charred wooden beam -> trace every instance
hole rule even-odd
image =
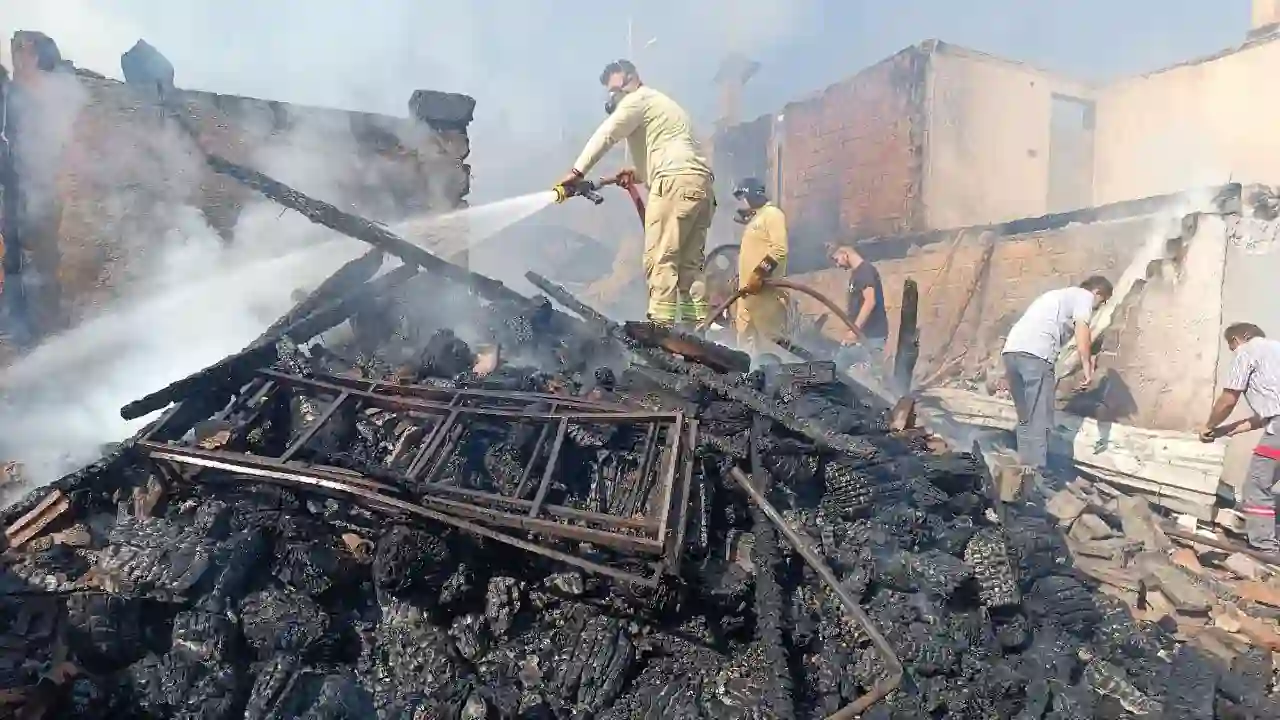
[[[750,370],[750,356],[745,353],[725,347],[690,334],[682,332],[650,322],[628,322],[623,324],[623,330],[627,336],[647,346],[658,346],[681,356],[725,373],[744,373]]]
[[[309,315],[323,304],[352,292],[375,276],[382,265],[385,255],[381,250],[373,249],[365,254],[348,262],[327,278],[309,294],[297,302],[293,308],[274,322],[255,342],[262,342]]]
[[[463,285],[487,300],[527,302],[526,298],[498,281],[457,266],[402,238],[385,227],[367,219],[341,210],[331,204],[311,197],[263,173],[232,162],[215,154],[205,153],[206,163],[215,172],[231,177],[281,205],[297,212],[312,222],[367,243],[404,261]]]
[[[904,282],[897,340],[894,357],[893,378],[896,392],[905,393],[910,391],[914,369],[919,357],[918,305],[919,301],[918,286],[914,280],[906,279]]]
[[[647,347],[628,335],[621,326],[578,300],[563,287],[536,273],[528,272],[526,278],[548,296],[581,315],[590,324],[594,324],[603,336],[621,344],[639,359],[660,369],[685,375],[700,385],[729,399],[742,403],[752,410],[766,416],[792,431],[803,435],[818,443],[860,459],[870,460],[879,456],[879,448],[865,439],[836,432],[773,401],[763,394],[707,367],[686,361],[664,348]]]

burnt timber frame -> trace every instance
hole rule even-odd
[[[677,412],[643,411],[615,403],[543,393],[442,388],[324,375],[306,377],[261,369],[231,404],[213,417],[223,419],[240,410],[255,416],[278,391],[289,390],[310,397],[326,397],[318,414],[276,458],[179,444],[165,428],[174,416],[172,409],[141,437],[136,447],[170,479],[183,479],[179,466],[191,468],[186,477],[196,481],[207,470],[223,471],[238,479],[287,485],[351,500],[372,510],[406,520],[435,521],[587,570],[644,586],[657,587],[663,575],[679,573],[697,440],[697,422]],[[638,478],[625,492],[650,517],[628,517],[547,503],[570,426],[574,424],[643,426],[643,450]],[[415,503],[402,488],[345,469],[301,461],[310,442],[341,411],[359,411],[368,408],[399,412],[423,427],[404,478],[426,493]],[[524,465],[516,491],[509,495],[460,487],[436,480],[456,450],[470,419],[541,424],[531,457]],[[589,559],[573,550],[579,544],[602,548],[620,557],[616,563]],[[649,569],[643,574],[634,571],[639,564]]]

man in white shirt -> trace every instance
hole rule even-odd
[[[1052,429],[1056,387],[1054,364],[1060,349],[1073,329],[1082,365],[1085,384],[1091,383],[1095,369],[1089,321],[1094,311],[1112,297],[1113,285],[1103,276],[1091,276],[1077,287],[1062,288],[1045,293],[1035,299],[1009,332],[1002,353],[1009,387],[1018,416],[1017,441],[1019,458],[1023,465],[1039,471],[1047,468],[1049,437]]]
[[[1246,323],[1234,323],[1225,330],[1224,337],[1230,350],[1235,354],[1221,393],[1214,405],[1201,435],[1203,441],[1210,442],[1218,438],[1265,427],[1264,432],[1253,452],[1247,477],[1242,488],[1242,506],[1249,543],[1257,550],[1274,554],[1280,551],[1276,536],[1276,474],[1280,454],[1280,341],[1268,339],[1257,325]],[[1232,413],[1242,394],[1252,411],[1252,416],[1227,424],[1222,424]]]

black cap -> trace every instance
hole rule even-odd
[[[741,179],[735,187],[733,193],[734,197],[740,199],[748,195],[766,196],[767,192],[763,182],[757,178],[753,177]]]

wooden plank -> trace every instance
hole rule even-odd
[[[1280,608],[1280,589],[1255,581],[1240,581],[1232,585],[1241,598],[1272,607]]]
[[[1211,521],[1216,512],[1217,495],[1194,492],[1172,486],[1101,470],[1095,467],[1081,467],[1078,463],[1077,467],[1083,472],[1094,477],[1118,493],[1143,498],[1156,505],[1177,513],[1185,513],[1199,520]]]
[[[1079,464],[1122,475],[1202,494],[1217,494],[1226,445],[1203,443],[1192,433],[1144,429],[1118,423],[1102,423],[1067,413],[1056,412],[1049,453],[1062,457],[1069,457]],[[936,388],[921,392],[921,403],[933,404],[950,414],[956,422],[1004,430],[1013,430],[1016,426],[1016,412],[1011,402],[967,391],[948,388]]]
[[[1241,633],[1246,636],[1252,645],[1275,652],[1280,652],[1280,634],[1277,634],[1275,626],[1244,614],[1238,616],[1241,628]]]

